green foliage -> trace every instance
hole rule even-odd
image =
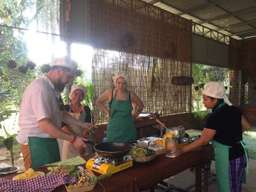
[[[86,81],[82,72],[79,76],[77,76],[73,83],[73,84],[85,87],[87,91],[86,94],[86,95],[82,103],[85,105],[86,105],[91,109],[93,109],[94,90],[94,87],[92,82],[90,81]],[[69,92],[71,88],[71,86],[67,86],[63,93],[62,92],[62,97],[63,101],[65,104],[69,103]]]
[[[35,76],[33,71],[30,68],[26,73],[22,73],[22,68],[25,69],[25,65],[27,62],[26,52],[27,53],[26,47],[22,39],[23,32],[14,29],[9,27],[2,26],[0,29],[0,40],[1,44],[0,53],[0,111],[0,122],[6,119],[13,113],[17,111],[17,106],[19,105],[21,96],[25,87],[31,80]],[[0,17],[2,25],[11,26],[17,26],[26,25],[28,22],[23,15],[23,11],[32,3],[27,0],[4,0],[0,2]],[[11,59],[14,62],[10,63]]]
[[[51,68],[50,64],[45,64],[40,67],[40,71],[43,75],[43,73],[47,73],[50,69]]]
[[[86,85],[87,90],[87,94],[85,100],[85,104],[88,105],[92,110],[93,106],[94,91],[94,87],[92,83],[92,82],[87,82]]]
[[[79,85],[81,85],[85,87],[86,87],[87,93],[85,98],[83,102],[84,104],[88,106],[92,109],[93,107],[94,90],[94,87],[92,83],[93,82],[86,81],[82,78],[84,77],[79,76],[81,77],[76,78],[76,79],[75,83]]]
[[[204,120],[208,114],[208,112],[206,111],[198,111],[196,112],[192,112],[193,117],[196,119],[200,120]]]
[[[28,7],[31,3],[31,2],[27,0],[3,0],[1,1],[0,2],[0,16],[3,24],[9,25],[12,26],[18,26],[22,23],[25,23],[25,18],[24,20],[23,12],[27,6]]]
[[[14,144],[16,140],[15,141],[16,134],[9,134],[4,126],[3,127],[4,131],[6,135],[6,137],[2,137],[1,136],[0,141],[1,139],[4,145],[10,153],[11,157],[11,161],[13,167],[14,165],[14,154],[13,150]]]
[[[4,66],[3,72],[0,76],[1,81],[0,84],[1,86],[0,91],[2,94],[0,95],[1,99],[0,103],[4,105],[1,106],[8,108],[11,113],[19,103],[22,94],[25,87],[35,76],[35,75],[34,71],[31,71],[31,70],[24,74],[24,73],[19,72],[17,68],[13,69],[10,69],[6,66]]]
[[[194,81],[194,83],[192,87],[192,100],[193,104],[192,107],[192,111],[200,111],[204,109],[202,101],[202,91],[205,83],[209,82],[210,81],[220,81],[224,82],[225,85],[227,85],[229,80],[228,75],[229,77],[229,72],[227,68],[214,67],[201,64],[193,64],[192,67],[192,74]]]
[[[0,80],[0,106],[1,104],[0,113],[0,122],[4,120],[9,117],[12,113],[16,112],[20,102],[21,97],[26,85],[35,77],[35,75],[34,71],[30,70],[29,70],[25,73],[23,73],[18,70],[19,68],[10,69],[7,65],[8,61],[7,59],[4,60],[0,52],[0,59],[3,64],[0,69],[1,69]],[[11,56],[11,52],[10,50],[9,54],[5,54],[8,56],[7,58]],[[17,61],[21,61],[18,58]]]
[[[15,143],[15,134],[11,135],[8,132],[1,122],[8,118],[13,113],[17,112],[20,101],[25,88],[31,80],[35,78],[38,73],[34,68],[35,64],[27,60],[27,51],[25,43],[23,42],[24,30],[18,30],[14,28],[17,27],[26,28],[30,22],[31,22],[35,19],[39,20],[38,16],[40,11],[44,8],[44,14],[48,14],[52,18],[54,10],[56,13],[57,1],[41,0],[0,0],[0,20],[1,24],[0,29],[0,83],[0,128],[3,128],[5,133],[5,137],[0,136],[0,143],[3,143],[6,148],[10,151],[13,166],[14,162],[13,144]],[[44,19],[44,24],[50,27],[49,17],[46,18],[46,15],[43,15],[39,18]],[[33,8],[36,7],[35,14],[31,14],[33,11],[28,14],[28,8]],[[59,27],[55,23],[54,28]]]
[[[4,140],[3,142],[6,148],[10,151],[13,149],[13,145],[15,138],[14,136],[10,137],[9,137],[5,139]]]
[[[193,119],[194,119],[193,123],[194,127],[197,127],[199,129],[203,129],[205,124],[206,116],[207,118],[208,112],[206,111],[195,111],[197,112],[192,112]]]

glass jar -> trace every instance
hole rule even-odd
[[[175,138],[166,138],[165,143],[165,148],[167,152],[166,157],[172,158],[176,157],[177,147],[177,143]]]
[[[175,152],[176,150],[176,140],[175,139],[171,137],[167,137],[165,140],[165,148],[167,152]]]

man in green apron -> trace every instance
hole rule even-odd
[[[241,192],[242,188],[242,182],[244,175],[246,164],[246,153],[243,147],[242,142],[242,133],[245,129],[249,129],[251,127],[247,120],[243,116],[240,110],[232,105],[229,101],[225,94],[225,89],[222,83],[218,82],[210,82],[205,85],[203,92],[203,103],[207,109],[212,109],[212,111],[207,118],[205,127],[203,130],[200,138],[192,143],[182,148],[181,152],[186,152],[194,149],[202,145],[205,145],[209,143],[209,141],[213,140],[213,143],[215,162],[218,191],[221,192]]]
[[[76,120],[61,110],[59,100],[59,93],[64,89],[65,85],[71,82],[74,77],[75,66],[73,62],[68,62],[66,58],[64,59],[57,59],[48,73],[42,77],[33,81],[26,89],[23,95],[20,108],[19,121],[19,129],[17,137],[17,141],[21,144],[21,150],[23,154],[25,168],[37,168],[48,163],[59,161],[60,159],[59,147],[56,138],[66,140],[72,143],[77,150],[82,150],[86,147],[84,138],[74,135],[65,133],[61,128],[63,122],[67,124],[73,124],[80,127],[90,128],[90,124],[81,122]]]
[[[142,111],[144,106],[142,102],[138,96],[133,92],[127,90],[127,81],[124,75],[120,74],[116,74],[113,78],[114,89],[106,90],[96,101],[96,106],[104,113],[109,116],[109,121],[107,129],[106,142],[131,142],[136,140],[137,134],[135,126],[134,121]],[[108,108],[107,106],[108,103]]]

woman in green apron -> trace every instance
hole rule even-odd
[[[225,89],[222,83],[218,82],[210,82],[205,85],[203,92],[203,103],[207,109],[212,109],[212,111],[207,118],[205,127],[203,130],[200,138],[192,143],[182,148],[181,152],[186,152],[194,149],[202,145],[206,145],[209,141],[213,140],[213,143],[215,162],[218,191],[221,192],[241,192],[241,185],[243,180],[246,164],[246,153],[243,147],[242,140],[242,132],[246,129],[251,127],[247,120],[243,116],[240,110],[232,105],[229,101],[225,94]]]
[[[106,90],[96,101],[96,106],[104,113],[109,116],[109,121],[107,129],[107,133],[106,142],[126,142],[135,141],[137,137],[136,129],[135,126],[134,121],[138,116],[141,112],[144,106],[141,100],[136,94],[132,92],[127,90],[126,84],[127,82],[125,76],[121,74],[116,74],[113,78],[114,89]]]

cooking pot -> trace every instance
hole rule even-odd
[[[94,146],[94,150],[98,153],[98,155],[105,157],[112,157],[116,158],[121,157],[128,153],[131,147],[131,144],[127,143],[123,143],[109,142],[105,142],[103,143],[97,144]]]

